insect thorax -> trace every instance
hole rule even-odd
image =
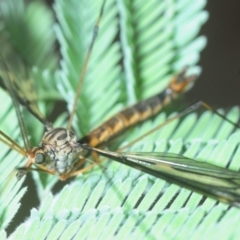
[[[72,132],[66,129],[62,128],[53,128],[47,131],[46,131],[42,139],[40,147],[43,151],[46,156],[46,158],[43,164],[47,169],[51,171],[55,171],[60,174],[65,174],[69,172],[76,164],[79,160],[79,155],[83,150],[80,145],[77,141],[76,135]]]

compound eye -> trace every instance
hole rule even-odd
[[[45,157],[47,157],[42,153],[37,153],[35,158],[35,162],[36,164],[40,164],[44,162],[45,161]]]

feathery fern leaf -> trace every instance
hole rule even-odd
[[[19,157],[19,154],[15,152],[10,150],[8,146],[1,143],[0,160],[1,158],[0,165],[0,229],[5,229],[9,224],[21,205],[20,201],[22,197],[26,191],[26,188],[21,188],[24,178],[18,183],[15,177],[16,172],[14,171],[16,167],[23,161],[23,157]],[[7,134],[13,138],[20,135],[17,121],[15,121],[16,117],[14,109],[12,108],[12,104],[11,100],[4,91],[0,88],[0,102],[4,103],[1,108],[1,130],[4,130],[6,134]]]
[[[81,93],[77,114],[77,121],[74,125],[81,135],[85,134],[91,129],[102,121],[104,116],[108,111],[113,112],[112,108],[116,109],[115,106],[120,94],[120,84],[119,80],[120,76],[120,70],[118,64],[120,60],[121,56],[119,52],[119,43],[113,43],[117,33],[117,10],[113,1],[107,1],[104,13],[100,27],[101,29],[95,45],[93,51],[88,70]],[[62,0],[58,0],[55,5],[55,9],[59,24],[56,28],[57,37],[61,46],[61,53],[63,57],[61,64],[61,70],[59,74],[59,89],[71,109],[72,106],[78,81],[87,50],[89,46],[94,25],[97,18],[102,1],[80,1],[72,0],[67,2]]]
[[[118,103],[126,105],[154,93],[158,92],[165,87],[171,76],[177,73],[186,65],[192,66],[190,72],[199,73],[199,68],[194,67],[199,58],[199,53],[206,44],[206,40],[203,36],[195,39],[200,27],[206,21],[208,14],[202,10],[205,4],[205,0],[200,3],[187,3],[185,7],[175,1],[162,1],[154,0],[147,4],[141,0],[136,1],[107,1],[100,28],[100,33],[96,41],[90,62],[88,72],[82,88],[76,119],[74,127],[79,130],[82,134],[87,132],[119,109]],[[67,7],[65,1],[56,1],[55,9],[59,24],[56,28],[57,37],[60,43],[63,60],[61,64],[62,69],[59,74],[59,89],[71,109],[80,71],[90,42],[94,21],[97,17],[99,6],[103,1],[81,1],[71,0]],[[191,35],[184,31],[194,23],[195,27]],[[187,11],[188,7],[194,9],[193,13]],[[88,21],[83,17],[86,11]],[[119,63],[122,63],[122,69],[119,68]]]
[[[30,218],[20,225],[10,237],[10,239],[29,238],[66,239],[66,237],[96,239],[110,238],[114,236],[121,238],[129,236],[136,237],[149,237],[164,236],[168,238],[185,239],[203,232],[202,229],[206,229],[206,234],[212,234],[212,238],[222,233],[222,226],[227,225],[238,217],[239,211],[222,204],[216,206],[216,201],[206,198],[199,194],[189,191],[121,165],[108,159],[102,166],[108,169],[103,175],[102,168],[97,167],[87,175],[77,177],[72,184],[68,184],[55,196],[48,192],[58,178],[35,173],[34,176],[41,199],[39,210],[32,209]],[[141,0],[129,1],[114,1],[108,0],[100,26],[100,32],[94,47],[87,74],[82,89],[74,125],[79,137],[114,113],[121,107],[161,90],[172,75],[181,70],[182,66],[189,65],[191,73],[200,73],[200,68],[196,66],[199,57],[199,53],[206,44],[205,37],[196,37],[201,26],[207,20],[207,13],[202,10],[207,2],[203,0],[195,2],[187,0],[175,1],[165,1],[153,0],[146,2]],[[194,113],[169,124],[159,131],[147,137],[140,143],[132,147],[130,151],[153,151],[179,153],[198,160],[208,161],[220,166],[227,166],[234,170],[239,170],[239,134],[235,133],[227,139],[234,127],[207,112],[198,119]],[[41,80],[54,79],[59,90],[71,109],[79,76],[91,37],[93,27],[99,11],[102,1],[76,0],[56,0],[54,7],[58,22],[54,28],[60,45],[62,58],[60,68],[54,77],[44,76],[37,70],[34,75]],[[16,185],[5,179],[21,160],[11,161],[15,154],[2,151],[3,155],[0,164],[3,164],[2,186],[15,186],[3,188],[5,196],[10,196],[7,201],[0,196],[1,203],[8,208],[17,209],[19,199],[25,190],[19,191],[21,183]],[[153,120],[146,122],[129,133],[124,142],[128,142],[167,119],[163,112]],[[0,128],[16,139],[19,135],[16,122]],[[14,214],[10,211],[1,211],[0,216],[3,221],[2,229],[6,227]],[[224,236],[238,237],[238,231],[231,223]],[[7,104],[2,116],[8,124],[13,111]],[[235,108],[227,115],[234,121],[239,118],[239,109]],[[0,236],[5,237],[5,232],[1,231]],[[53,89],[55,84],[51,84],[49,90]],[[58,121],[62,127],[63,118]],[[9,162],[15,166],[8,166]]]
[[[203,230],[205,238],[219,236],[219,231],[226,236],[233,236],[232,239],[238,239],[239,229],[229,224],[239,217],[239,210],[235,208],[229,208],[227,205],[220,203],[216,206],[216,201],[206,198],[199,194],[168,184],[162,180],[143,174],[136,170],[122,166],[115,172],[108,171],[103,174],[92,174],[87,178],[80,176],[71,185],[66,185],[58,195],[54,197],[51,193],[42,200],[39,210],[32,209],[30,218],[16,229],[10,239],[16,239],[16,236],[24,236],[29,238],[33,233],[35,237],[39,238],[48,236],[48,239],[60,237],[60,239],[72,238],[77,239],[84,236],[88,239],[110,239],[114,236],[118,238],[134,236],[150,236],[154,239],[159,236],[164,236],[168,239],[182,239],[203,236],[200,234]],[[185,155],[192,158],[208,159],[210,163],[217,159],[219,163],[232,159],[232,164],[238,164],[238,166],[232,169],[239,170],[239,162],[240,136],[238,132],[229,137],[228,141],[211,141],[203,142],[199,140],[192,141]],[[171,144],[169,152],[177,152],[186,148],[181,141],[177,141]],[[222,226],[228,226],[222,233]],[[231,151],[231,156],[226,157]],[[31,226],[30,230],[27,226]]]

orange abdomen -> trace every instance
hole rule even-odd
[[[181,73],[172,79],[168,87],[158,94],[145,100],[139,102],[121,111],[115,115],[81,139],[78,142],[87,144],[92,147],[96,147],[103,144],[107,142],[111,139],[127,129],[132,126],[154,116],[161,111],[163,107],[170,103],[173,98],[175,98],[184,91],[189,84],[195,80],[195,76],[185,77],[185,69]]]

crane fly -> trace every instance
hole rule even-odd
[[[172,99],[183,93],[195,80],[197,76],[186,76],[186,67],[171,80],[166,88],[158,94],[140,102],[121,111],[106,121],[101,125],[79,140],[76,135],[71,129],[73,115],[74,115],[77,108],[77,102],[88,63],[99,25],[103,12],[105,2],[104,0],[100,13],[82,72],[79,83],[72,112],[69,121],[68,128],[53,128],[51,123],[46,120],[37,107],[22,91],[20,84],[5,61],[1,56],[1,73],[4,85],[11,97],[16,111],[25,149],[20,146],[3,132],[0,132],[0,140],[6,144],[11,148],[27,158],[27,162],[25,166],[18,169],[17,178],[19,181],[28,171],[38,171],[54,175],[55,173],[63,181],[85,171],[87,169],[82,167],[86,157],[93,152],[142,171],[157,177],[213,198],[219,201],[235,206],[240,207],[240,173],[203,162],[198,162],[180,155],[168,153],[151,153],[153,152],[140,153],[113,152],[101,149],[100,147],[129,128],[154,116],[160,112],[164,106],[170,103]],[[39,146],[31,148],[26,129],[19,106],[19,103],[24,105],[45,127],[45,132]],[[176,116],[180,117],[194,110],[202,105],[212,110],[206,103],[199,102]]]

